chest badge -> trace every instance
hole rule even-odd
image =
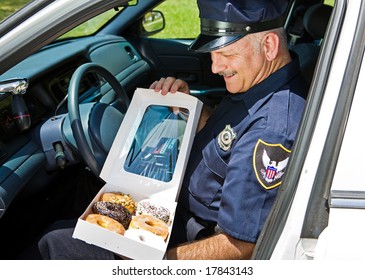
[[[226,125],[224,129],[219,133],[218,138],[218,144],[220,148],[224,151],[228,151],[231,147],[233,140],[236,139],[236,134],[233,129],[230,125]]]

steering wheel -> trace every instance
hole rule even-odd
[[[128,108],[130,102],[126,92],[116,78],[106,69],[101,66],[94,63],[87,63],[78,67],[71,78],[68,90],[68,115],[73,136],[80,154],[86,165],[90,168],[94,175],[99,176],[104,162],[124,115]],[[96,73],[105,79],[116,93],[118,109],[115,107],[101,102],[85,105],[80,114],[80,107],[85,104],[79,104],[79,92],[83,77],[90,72]]]

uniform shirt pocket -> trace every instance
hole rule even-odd
[[[207,206],[214,208],[218,208],[220,203],[221,193],[222,188],[226,174],[227,166],[226,162],[222,159],[218,152],[214,140],[205,147],[202,153],[203,157],[197,168],[191,178],[189,186],[189,190],[192,196],[197,200]]]

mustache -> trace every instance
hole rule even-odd
[[[227,76],[229,77],[234,75],[237,74],[237,71],[224,71],[217,73],[221,76]]]

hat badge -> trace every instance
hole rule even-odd
[[[218,136],[218,144],[220,148],[224,151],[228,151],[231,147],[233,140],[236,139],[236,134],[233,129],[230,125],[226,125],[224,129],[222,130]]]

